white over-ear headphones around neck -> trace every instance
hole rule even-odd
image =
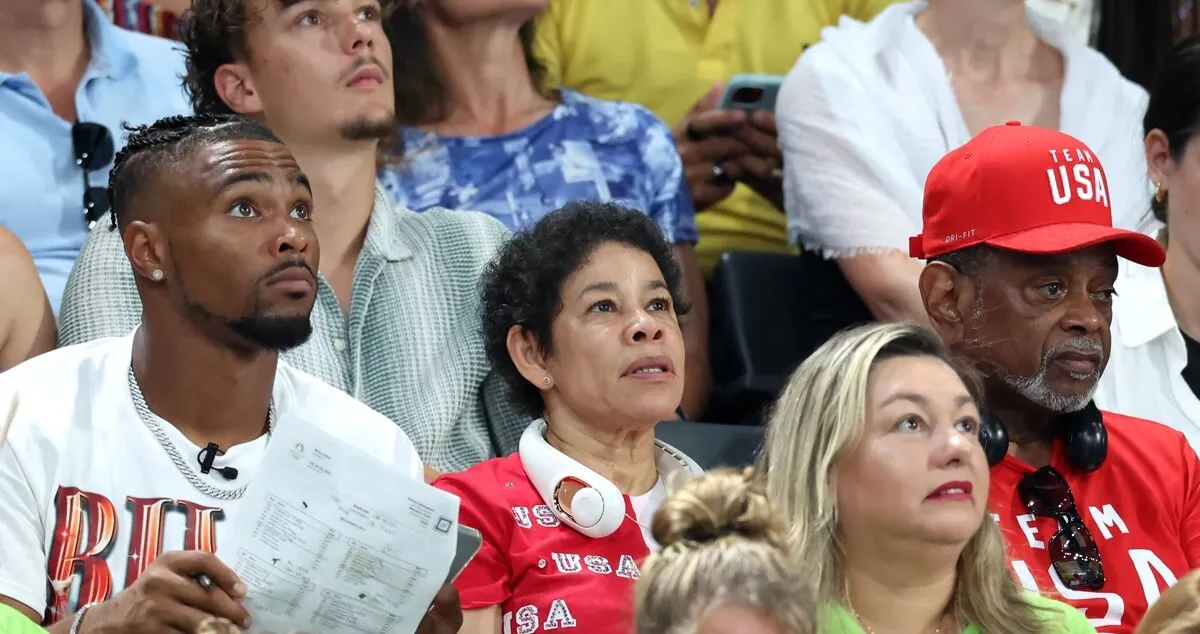
[[[581,533],[593,538],[603,538],[615,533],[625,520],[626,510],[624,496],[618,487],[601,475],[576,461],[549,445],[545,439],[547,422],[540,418],[529,425],[520,439],[519,453],[523,467],[538,493],[560,521]],[[703,471],[697,464],[676,448],[656,440],[658,469],[661,476],[681,471],[690,476],[702,475]],[[574,479],[582,484],[571,500],[569,512],[559,502],[558,492],[563,483]]]

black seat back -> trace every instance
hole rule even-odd
[[[832,335],[845,328],[872,320],[872,316],[834,262],[810,253],[798,255],[746,252],[728,252],[722,255],[715,270],[710,292],[710,361],[714,382],[714,393],[705,420],[753,424],[760,422],[762,411],[778,394],[795,368]]]
[[[753,465],[763,441],[763,429],[757,426],[716,424],[690,421],[663,421],[656,428],[657,438],[681,450],[706,470],[722,466],[741,467]]]

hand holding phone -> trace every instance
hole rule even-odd
[[[774,109],[783,78],[769,75],[741,74],[733,76],[725,86],[717,85],[694,106],[673,131],[696,210],[702,211],[729,195],[737,182],[744,182],[777,207],[782,207],[780,168],[782,161],[776,139]]]
[[[728,157],[718,165],[727,178],[744,183],[764,197],[778,209],[783,209],[782,180],[782,156],[778,146],[774,114],[783,77],[768,75],[740,74],[731,78],[718,103],[718,108],[743,112],[747,115],[749,124],[738,128],[733,135],[746,148],[746,152]]]
[[[778,94],[783,80],[781,76],[753,74],[738,74],[730,79],[717,105],[718,109],[737,109],[752,112],[760,110],[764,110],[774,113]]]
[[[482,536],[480,532],[473,528],[459,524],[458,529],[456,552],[451,564],[446,583],[452,583],[467,565],[480,551],[482,544]]]
[[[745,151],[742,143],[729,135],[735,130],[745,125],[748,112],[734,109],[721,109],[717,107],[725,87],[719,83],[713,85],[709,90],[671,130],[683,165],[683,171],[697,212],[703,211],[727,196],[733,191],[735,183],[732,179],[717,178],[717,164],[729,157]]]
[[[458,524],[456,552],[451,564],[445,583],[436,596],[418,627],[416,634],[450,634],[458,632],[462,625],[463,617],[461,603],[453,582],[479,551],[482,545],[482,537],[480,532],[473,528]]]
[[[457,634],[461,629],[463,622],[463,611],[461,605],[461,601],[455,588],[451,583],[445,583],[434,598],[432,604],[419,624],[415,634]]]

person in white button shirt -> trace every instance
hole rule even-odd
[[[1113,225],[1138,231],[1145,220],[1149,193],[1138,122],[1147,103],[1145,90],[1122,77],[1115,66],[1057,21],[1026,7],[1024,0],[930,0],[895,4],[866,24],[843,16],[838,26],[824,29],[821,41],[802,55],[781,86],[776,111],[780,147],[784,156],[784,192],[790,240],[835,261],[851,286],[878,320],[928,324],[916,284],[923,264],[908,255],[908,237],[920,233],[923,187],[929,171],[938,160],[984,129],[1011,120],[1065,132],[1087,143],[1098,155],[1112,183]]]
[[[1089,44],[1093,42],[1100,20],[1100,6],[1097,0],[1026,0],[1026,6],[1042,15],[1063,25],[1070,34],[1081,42]]]
[[[1111,358],[1101,378],[1095,397],[1098,407],[1124,414],[1158,421],[1184,433],[1192,447],[1200,450],[1200,307],[1200,222],[1196,215],[1200,201],[1200,97],[1200,36],[1192,36],[1177,44],[1159,69],[1143,123],[1149,176],[1155,190],[1151,208],[1162,230],[1159,237],[1166,244],[1167,260],[1160,271],[1121,261],[1113,310]]]
[[[9,434],[0,456],[0,601],[57,634],[192,632],[208,616],[222,617],[246,627],[248,615],[239,602],[246,589],[214,554],[277,425],[310,424],[384,462],[408,467],[410,477],[421,478],[422,464],[411,442],[395,424],[337,389],[278,361],[279,352],[299,345],[309,337],[320,249],[312,229],[312,195],[307,179],[286,147],[263,125],[238,117],[171,117],[135,130],[114,164],[109,192],[143,307],[143,323],[128,336],[102,339],[49,352],[0,375],[0,413],[9,412]],[[454,593],[444,590],[421,631],[455,632],[462,617]],[[207,588],[196,579],[203,573],[215,583]]]

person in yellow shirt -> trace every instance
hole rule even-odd
[[[748,119],[744,112],[715,109],[724,83],[739,72],[784,76],[807,45],[819,41],[821,28],[836,24],[842,14],[866,22],[896,0],[552,0],[536,25],[535,52],[547,68],[545,86],[570,88],[599,98],[637,102],[649,108],[672,127],[695,204],[700,235],[696,251],[705,274],[710,275],[719,255],[728,250],[790,252],[782,203],[779,150],[775,142],[774,113],[758,112]]]

